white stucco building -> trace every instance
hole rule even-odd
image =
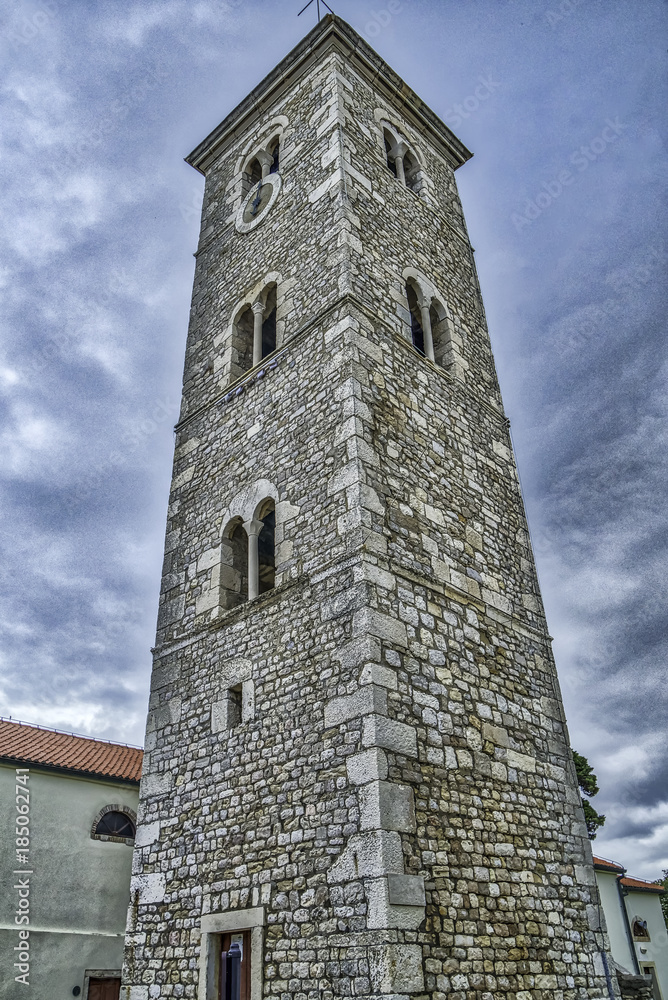
[[[0,910],[0,999],[13,1000],[21,995],[36,997],[77,997],[81,1000],[118,1000],[142,757],[141,749],[62,733],[12,721],[0,720],[0,867],[2,890]]]
[[[611,952],[615,962],[630,973],[651,977],[654,1000],[668,1000],[668,937],[660,901],[663,889],[660,885],[627,876],[625,867],[612,861],[594,857],[594,867],[608,930]]]

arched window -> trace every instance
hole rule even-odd
[[[647,921],[640,918],[641,917],[635,917],[632,926],[633,930],[633,935],[634,939],[639,940],[650,941],[650,936]]]
[[[265,593],[274,588],[275,584],[275,505],[273,499],[267,499],[261,506],[257,515],[263,526],[258,537],[258,590],[260,594]]]
[[[248,166],[247,171],[249,183],[249,188],[256,186],[262,179],[263,175],[262,167],[259,159],[255,157]]]
[[[276,138],[268,147],[268,152],[272,159],[271,165],[268,173],[278,173],[280,164],[280,139]]]
[[[242,521],[241,516],[235,517],[226,525],[221,542],[220,587],[220,604],[223,609],[229,609],[274,589],[276,572],[275,563],[275,532],[276,526],[275,501],[268,497],[257,506],[255,515],[249,521]]]
[[[254,315],[250,306],[246,305],[239,312],[233,324],[231,370],[231,379],[233,382],[253,366],[254,320]]]
[[[420,293],[412,281],[408,281],[406,287],[406,291],[410,316],[411,330],[411,336],[413,345],[423,356],[425,353],[425,342],[420,303],[419,297]]]
[[[424,197],[423,174],[422,166],[418,158],[405,141],[391,132],[389,128],[383,128],[383,139],[386,163],[388,168],[400,183],[412,190],[421,197]]]
[[[120,812],[112,811],[105,814],[98,823],[95,831],[98,836],[107,835],[105,836],[132,839],[135,837],[135,828],[133,823],[129,816]]]
[[[388,168],[396,178],[397,176],[397,170],[395,160],[392,151],[396,141],[392,135],[385,129],[383,133],[384,139],[386,160]]]
[[[452,322],[446,307],[437,299],[433,297],[430,309],[430,315],[435,363],[444,369],[449,369],[457,362],[457,356],[452,337]]]
[[[230,609],[248,600],[248,536],[240,516],[230,521],[224,530],[221,546],[221,560],[220,583],[221,598],[220,603],[224,609]]]
[[[276,323],[277,301],[277,288],[276,284],[271,284],[267,291],[262,316],[261,360],[276,350]]]
[[[420,196],[422,192],[422,174],[420,164],[412,153],[407,150],[404,155],[404,173],[406,186]]]
[[[247,304],[241,307],[233,323],[231,354],[230,378],[232,382],[241,377],[244,373],[257,365],[277,348],[277,283],[270,283],[251,305]]]
[[[110,840],[130,844],[134,841],[136,828],[136,815],[129,807],[121,805],[108,805],[103,808],[94,819],[91,829],[91,838],[105,841]]]

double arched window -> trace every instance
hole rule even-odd
[[[383,127],[383,138],[387,167],[400,182],[420,196],[424,198],[424,172],[416,154],[405,140],[387,126]]]
[[[275,587],[276,568],[275,563],[275,536],[276,522],[275,501],[269,497],[258,503],[254,516],[245,522],[240,515],[232,518],[225,527],[221,543],[220,604],[224,609],[232,608],[269,591]]]
[[[452,326],[447,308],[425,281],[410,274],[406,279],[405,291],[410,327],[410,340],[418,352],[443,368],[450,368],[456,362]]]
[[[277,349],[277,284],[271,281],[249,305],[248,301],[239,309],[233,322],[232,345],[232,360],[231,377],[233,381],[258,364]]]
[[[278,173],[280,168],[280,137],[276,135],[251,155],[243,168],[242,173],[243,180],[242,191],[244,195],[248,194],[253,187],[257,185],[270,174]]]

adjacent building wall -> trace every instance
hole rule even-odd
[[[139,789],[132,785],[99,781],[31,768],[28,784],[30,795],[30,834],[29,875],[17,876],[15,852],[15,767],[0,763],[0,874],[2,889],[0,908],[0,999],[9,1000],[28,995],[39,1000],[71,997],[73,988],[79,985],[83,999],[85,970],[121,970],[123,941],[129,894],[132,848],[126,844],[91,840],[91,826],[97,814],[108,804],[127,806],[136,813]],[[12,887],[29,877],[30,960],[29,989],[15,981],[15,948],[19,943],[18,928],[14,923],[19,890]]]

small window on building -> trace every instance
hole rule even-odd
[[[227,710],[227,728],[230,730],[241,724],[242,718],[242,684],[239,684],[227,690],[227,699],[228,703]]]
[[[273,500],[267,500],[260,509],[259,518],[264,523],[258,538],[259,593],[260,595],[275,588],[275,505]]]
[[[135,835],[135,828],[131,818],[127,815],[120,812],[112,811],[105,814],[96,826],[95,833],[99,836],[106,836],[129,839],[134,839]]]
[[[633,939],[649,941],[650,939],[650,935],[648,929],[647,921],[637,917],[633,920]]]
[[[406,291],[410,315],[411,331],[412,342],[415,348],[423,355],[425,354],[424,333],[421,320],[421,311],[418,299],[418,294],[412,282],[407,282]]]
[[[132,846],[135,837],[136,823],[136,817],[134,811],[123,805],[118,804],[105,806],[94,818],[91,829],[91,839],[123,843]]]

